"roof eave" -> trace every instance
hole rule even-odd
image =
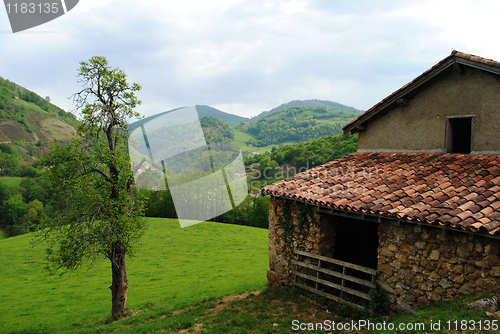
[[[332,215],[364,220],[368,220],[380,223],[384,221],[399,225],[403,223],[415,225],[426,226],[443,230],[459,232],[467,234],[470,236],[478,236],[493,239],[500,240],[500,235],[496,234],[491,234],[482,229],[475,231],[469,229],[465,229],[461,227],[454,227],[450,225],[443,225],[437,222],[434,225],[425,221],[409,220],[411,219],[400,218],[395,215],[384,215],[384,214],[352,210],[326,206],[316,203],[270,192],[264,192],[265,194],[284,199],[302,203],[316,207],[318,211]]]
[[[396,93],[390,95],[376,105],[370,110],[364,114],[358,117],[358,119],[342,128],[344,133],[350,132],[354,133],[359,131],[358,127],[364,127],[365,123],[377,115],[383,112],[386,112],[394,108],[398,105],[397,101],[402,98],[415,95],[417,92],[425,87],[447,70],[458,60],[453,56],[449,56],[444,59],[434,68],[424,73],[415,79],[409,84]]]
[[[343,128],[344,133],[350,132],[353,133],[358,132],[365,128],[367,122],[377,115],[388,111],[398,106],[397,101],[402,98],[406,98],[411,97],[434,81],[442,74],[451,68],[455,63],[482,70],[493,74],[500,75],[500,67],[493,62],[487,63],[471,60],[452,54],[437,64],[432,68],[422,74],[405,87],[402,88],[384,99],[354,121]]]

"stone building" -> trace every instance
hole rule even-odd
[[[409,83],[387,97],[346,126],[344,132],[359,133],[358,152],[314,168],[263,188],[262,193],[272,195],[270,210],[268,284],[274,286],[293,285],[298,276],[309,277],[319,290],[318,285],[344,287],[345,272],[336,275],[332,270],[336,263],[319,270],[321,260],[337,259],[344,266],[351,264],[373,269],[373,280],[387,291],[391,308],[396,309],[398,304],[417,307],[430,301],[448,300],[461,295],[482,292],[498,293],[500,286],[499,242],[500,234],[500,138],[498,130],[500,123],[500,63],[454,50],[450,55]],[[317,255],[301,261],[296,250]],[[306,271],[299,274],[295,266],[301,262]],[[316,279],[306,272],[318,270]]]

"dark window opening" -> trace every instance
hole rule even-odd
[[[370,268],[376,269],[378,261],[377,250],[379,245],[378,234],[378,224],[374,222],[369,222],[361,220],[349,218],[339,218],[337,222],[336,230],[334,258],[347,262]]]
[[[473,117],[451,117],[447,119],[446,147],[446,153],[454,153],[469,154],[471,151],[472,137]]]
[[[374,222],[369,222],[351,218],[342,218],[338,217],[336,224],[335,244],[334,257],[335,259],[373,269],[377,269],[378,265],[378,248],[379,244],[378,233],[378,224]],[[345,281],[337,280],[336,283],[352,289],[367,293],[371,288],[351,281]],[[345,274],[351,276],[359,278],[370,282],[372,278],[370,274],[359,271],[355,269],[346,268]]]

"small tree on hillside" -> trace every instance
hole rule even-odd
[[[58,187],[59,199],[56,217],[44,222],[37,234],[37,240],[49,241],[48,258],[51,271],[72,271],[87,263],[91,265],[97,257],[102,256],[110,260],[112,272],[112,316],[124,313],[128,286],[125,262],[125,256],[133,251],[135,245],[145,229],[144,211],[145,201],[132,195],[133,177],[127,151],[128,121],[131,117],[140,115],[133,110],[140,102],[134,94],[142,88],[136,83],[129,84],[123,71],[117,68],[112,70],[105,57],[93,57],[87,61],[81,62],[78,74],[84,89],[72,96],[77,108],[81,113],[82,119],[77,128],[78,138],[68,142],[60,142],[53,146],[49,154],[42,159],[43,164],[47,167],[49,176]]]

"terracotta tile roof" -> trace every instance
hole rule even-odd
[[[437,153],[356,153],[311,169],[284,180],[262,188],[262,192],[313,203],[323,206],[352,211],[375,214],[437,225],[445,225],[475,232],[483,230],[492,235],[500,232],[500,155],[468,155]]]
[[[344,132],[357,131],[356,126],[363,124],[370,118],[386,108],[392,108],[395,104],[395,100],[403,96],[407,93],[414,94],[410,92],[413,88],[417,90],[421,87],[425,86],[425,83],[434,79],[434,72],[440,71],[448,68],[457,62],[464,64],[477,63],[487,65],[496,72],[500,72],[500,62],[454,50],[451,54],[411,81],[382,100],[343,128]]]
[[[493,66],[498,67],[500,68],[500,62],[492,60],[493,59],[487,59],[482,57],[469,54],[459,51],[454,50],[451,55],[454,56],[459,57],[484,64]]]

